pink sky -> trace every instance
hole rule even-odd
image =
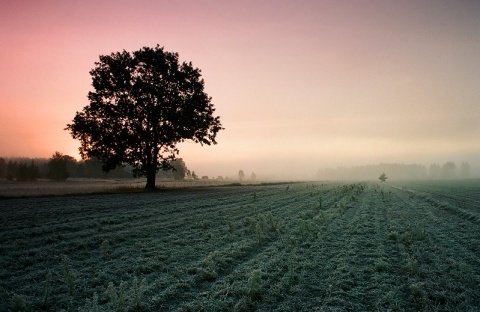
[[[467,161],[480,168],[480,4],[476,1],[178,1],[26,1],[0,1],[0,109],[0,156],[50,157],[56,150],[78,158],[78,143],[63,129],[88,102],[86,96],[91,89],[90,71],[99,55],[124,50],[130,51],[159,44],[169,51],[179,52],[181,60],[191,61],[202,70],[208,92],[226,129],[217,136],[217,146],[203,147],[190,143],[181,144],[180,155],[190,168],[202,175],[234,175],[241,169],[248,173],[254,171],[258,176],[311,177],[319,168],[387,162],[423,163],[454,161]]]

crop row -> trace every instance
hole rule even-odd
[[[292,184],[216,187],[148,193],[70,196],[62,197],[11,199],[0,202],[2,212],[0,239],[0,310],[69,310],[144,311],[175,310],[179,311],[250,310],[470,310],[478,303],[480,279],[478,255],[480,243],[474,194],[468,193],[469,188],[457,188],[452,201],[434,195],[442,187],[417,184],[407,185],[391,185],[376,183],[297,183]]]

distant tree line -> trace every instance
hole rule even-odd
[[[334,169],[322,169],[317,172],[317,177],[321,179],[340,180],[375,180],[382,173],[386,173],[390,179],[404,180],[431,179],[444,179],[467,178],[471,175],[469,162],[462,162],[458,170],[455,162],[449,161],[442,165],[432,164],[427,170],[426,166],[418,164],[383,164],[360,166],[345,168],[347,167],[342,167]]]
[[[0,158],[0,178],[5,178],[9,180],[26,181],[33,181],[37,180],[40,176],[40,171],[39,167],[35,164],[34,160],[30,160],[21,162],[15,161],[11,161],[11,160],[7,162],[5,158]]]
[[[468,178],[471,174],[470,170],[470,166],[468,162],[461,162],[460,166],[458,171],[455,162],[449,161],[442,165],[436,164],[431,164],[429,168],[429,177],[435,179],[443,178],[447,179],[458,178],[458,177],[463,178]]]
[[[90,159],[78,161],[71,156],[63,154],[59,152],[55,152],[51,158],[36,158],[34,159],[22,157],[18,158],[6,158],[0,157],[0,179],[6,179],[12,181],[35,181],[39,179],[47,179],[57,181],[64,181],[69,178],[92,178],[111,179],[132,178],[132,167],[127,165],[117,168],[106,173],[102,169],[102,163],[100,160]],[[171,162],[172,166],[175,169],[171,171],[160,171],[157,176],[159,178],[181,180],[186,178],[195,179],[199,179],[195,172],[188,169],[183,159],[179,158]]]

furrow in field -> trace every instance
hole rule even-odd
[[[328,287],[323,296],[319,298],[319,305],[323,308],[330,308],[350,306],[355,310],[370,310],[378,307],[381,302],[380,296],[384,293],[387,281],[378,284],[380,278],[377,274],[387,269],[385,245],[385,225],[380,222],[384,219],[385,209],[378,205],[378,200],[369,192],[359,199],[357,203],[342,216],[334,230],[326,235],[322,251],[323,258],[321,262],[326,266],[324,274],[319,280],[325,280]]]
[[[0,310],[9,310],[12,298],[18,293],[35,309],[76,311],[96,292],[103,309],[111,308],[110,299],[105,292],[110,282],[118,292],[121,282],[125,283],[127,296],[132,296],[133,279],[144,280],[143,310],[200,311],[239,311],[394,310],[417,310],[462,311],[473,310],[480,297],[480,262],[478,258],[480,242],[478,224],[467,219],[465,213],[478,213],[475,207],[477,186],[473,183],[458,185],[417,182],[393,189],[385,183],[301,183],[231,187],[219,187],[152,193],[113,194],[1,200],[0,256]],[[68,256],[68,263],[75,276],[74,296],[68,296],[63,255]],[[51,272],[51,300],[46,308],[42,305],[47,273]]]
[[[215,276],[215,280],[210,283],[203,283],[198,291],[225,296],[225,300],[231,305],[244,303],[245,298],[250,290],[235,286],[239,281],[248,280],[249,276],[255,268],[270,276],[269,284],[274,280],[279,279],[284,283],[284,271],[287,266],[285,257],[281,257],[283,253],[281,250],[285,250],[287,245],[297,243],[289,240],[291,232],[295,230],[295,223],[296,217],[306,210],[312,211],[317,200],[313,198],[311,190],[300,188],[292,188],[289,192],[269,205],[267,211],[277,218],[283,219],[273,233],[270,225],[266,220],[260,239],[254,232],[249,242],[244,241],[243,250],[237,251],[226,248],[217,249],[200,263],[200,268],[194,268],[193,272],[209,276],[211,269],[212,262],[219,262],[221,267],[226,262],[230,262],[226,269],[222,268]],[[195,309],[208,304],[212,297],[202,297],[195,300],[188,300],[189,293],[185,293],[179,297],[175,295],[175,302],[180,305],[178,309]],[[229,259],[229,254],[236,254],[237,259]],[[168,305],[177,305],[170,301]],[[276,289],[282,288],[277,285]],[[205,269],[205,262],[208,263]],[[183,301],[187,303],[180,304]]]
[[[397,193],[395,197],[395,204],[408,213],[407,225],[400,237],[402,251],[408,259],[407,267],[405,267],[406,275],[410,276],[410,281],[408,285],[408,291],[412,302],[417,309],[432,305],[444,307],[444,309],[450,310],[454,308],[462,310],[462,306],[466,307],[473,303],[471,299],[479,295],[477,289],[480,284],[479,277],[478,243],[480,238],[474,229],[475,225],[467,222],[458,216],[452,215],[419,197],[408,196],[404,193]],[[465,240],[471,240],[476,244],[469,245],[465,244]]]

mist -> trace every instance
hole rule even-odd
[[[180,157],[200,175],[234,177],[243,169],[248,178],[252,171],[261,179],[285,179],[308,180],[330,177],[317,175],[322,171],[385,164],[421,165],[428,169],[431,164],[469,162],[472,176],[480,176],[480,76],[480,7],[477,1],[454,3],[446,1],[405,1],[394,3],[375,1],[366,3],[327,1],[286,2],[262,1],[223,2],[218,4],[149,2],[133,6],[127,3],[89,5],[88,1],[82,4],[52,3],[40,6],[34,3],[12,2],[2,6],[0,34],[3,43],[1,71],[5,77],[0,85],[0,157],[50,157],[56,150],[79,159],[78,144],[64,129],[78,111],[88,104],[86,96],[91,89],[90,71],[99,55],[160,44],[201,69],[206,91],[211,97],[225,129],[218,134],[217,145],[201,146],[187,142],[179,144]],[[381,172],[373,172],[365,177],[375,179]]]

